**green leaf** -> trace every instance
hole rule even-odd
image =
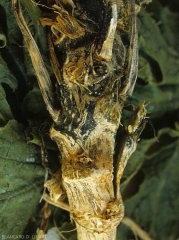
[[[177,84],[178,80],[176,78],[176,74],[178,77],[179,64],[178,66],[179,61],[177,55],[174,55],[172,51],[168,51],[168,46],[165,40],[157,22],[151,18],[150,13],[147,13],[143,8],[138,16],[139,41],[140,51],[141,57],[147,60],[150,64],[150,73],[152,76],[152,82],[149,84],[161,84],[159,85],[168,84]],[[139,62],[139,78],[141,73],[142,69],[140,69],[141,62]],[[149,75],[145,75],[146,79]],[[175,15],[174,16],[176,19]]]
[[[49,114],[46,108],[45,104],[43,100],[42,95],[38,86],[34,86],[32,90],[30,91],[29,92],[26,96],[23,103],[23,114],[25,114],[26,118],[33,121],[38,122],[36,121],[43,123],[48,119],[49,119]]]
[[[176,13],[174,13],[165,8],[161,7],[158,1],[153,1],[153,3],[149,5],[149,12],[142,8],[138,16],[139,47],[139,67],[137,83],[132,98],[133,103],[137,105],[144,99],[146,100],[148,111],[153,118],[160,117],[169,111],[176,111],[179,107],[179,86],[178,82],[179,76],[179,60],[176,46],[179,33],[177,28]],[[152,12],[153,19],[151,16]]]
[[[137,222],[146,232],[148,232],[152,239],[165,240],[175,240],[179,237],[179,232],[178,228],[179,224],[178,213],[179,205],[178,190],[179,192],[178,163],[179,138],[177,138],[177,131],[167,128],[161,130],[158,137],[160,141],[152,143],[152,139],[148,140],[148,150],[145,147],[147,140],[144,141],[144,146],[141,141],[141,149],[145,149],[145,154],[143,158],[144,163],[140,171],[143,171],[144,179],[140,183],[139,190],[125,201],[125,215]],[[129,229],[128,229],[122,225],[119,228],[119,233],[122,238],[120,239],[126,239],[130,238]],[[135,188],[135,182],[131,183],[131,187]],[[132,162],[133,157],[131,159]]]
[[[31,162],[35,162],[37,159],[36,160],[37,151],[33,144],[27,144],[25,137],[24,130],[22,126],[18,124],[15,120],[12,120],[8,122],[8,123],[5,127],[1,128],[0,129],[0,158],[6,159],[14,161],[25,162],[23,163],[29,162],[29,159],[32,159]]]
[[[9,105],[6,99],[6,95],[4,90],[2,86],[0,84],[0,104],[1,108],[0,113],[0,126],[4,125],[4,123],[8,120],[13,118],[11,110]]]
[[[8,45],[10,45],[14,43],[16,44],[20,44],[22,37],[20,31],[20,30],[15,19],[15,17],[13,13],[11,5],[11,1],[1,0],[0,5],[0,11],[2,18],[2,24],[3,28],[6,24],[7,29],[7,35]]]
[[[12,74],[8,68],[7,64],[6,63],[0,55],[0,72],[1,76],[0,79],[0,83],[2,83],[6,84],[14,91],[17,87],[17,81],[16,79]]]
[[[4,61],[2,57],[0,55],[0,84],[5,84],[9,86],[13,91],[17,88],[17,81],[16,79],[9,70],[7,65]],[[0,119],[2,122],[1,126],[5,124],[4,123],[13,118],[11,110],[9,105],[6,99],[6,95],[4,90],[2,86],[0,85],[0,107],[1,105],[0,114]]]
[[[7,234],[15,235],[22,234],[25,227],[28,221],[33,215],[36,207],[39,201],[41,196],[41,192],[43,189],[44,169],[39,165],[35,162],[39,162],[39,156],[37,153],[37,148],[32,144],[27,144],[25,138],[24,131],[23,127],[14,120],[10,120],[5,127],[0,129],[0,174],[1,178],[0,185],[0,208],[1,222],[0,235],[9,235]]]

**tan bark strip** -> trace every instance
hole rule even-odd
[[[38,80],[39,86],[47,108],[47,109],[55,122],[59,114],[59,110],[55,110],[55,103],[51,81],[47,70],[36,43],[32,36],[30,31],[26,23],[21,10],[20,3],[18,0],[12,0],[12,7],[18,24],[20,28],[31,58],[34,69]]]
[[[126,79],[124,83],[125,86],[121,94],[121,96],[125,96],[124,97],[129,95],[131,96],[133,92],[137,76],[138,70],[138,38],[136,22],[135,9],[135,2],[132,0],[128,0],[128,2],[130,10],[131,17],[130,24],[131,24],[130,29],[130,43],[129,50],[128,65],[126,71]]]
[[[50,204],[60,208],[67,211],[70,211],[70,209],[69,205],[63,202],[58,201],[56,202],[52,201],[48,194],[44,193],[42,197],[44,200]]]
[[[48,35],[47,33],[48,41],[48,45],[50,58],[50,62],[58,84],[61,84],[62,82],[62,78],[60,70],[60,66],[55,53],[53,44],[51,34],[48,28]]]

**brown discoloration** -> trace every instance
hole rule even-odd
[[[41,77],[39,71],[46,67],[41,62],[37,64],[34,54],[39,57],[39,52],[30,33],[25,24],[20,8],[18,0],[12,0],[14,10],[19,26],[26,41],[35,68],[42,94],[50,114],[53,118],[55,124],[51,127],[50,134],[51,138],[57,143],[61,158],[61,182],[58,187],[57,181],[53,179],[46,183],[51,195],[51,201],[45,194],[45,198],[49,202],[53,201],[55,205],[62,206],[59,200],[60,195],[64,189],[68,198],[71,217],[75,221],[79,239],[104,239],[115,239],[116,228],[124,216],[124,209],[119,189],[120,180],[129,157],[136,148],[138,138],[145,124],[146,113],[144,102],[141,103],[126,127],[121,125],[121,114],[127,97],[132,94],[137,76],[138,52],[138,45],[135,10],[135,0],[113,2],[101,1],[103,11],[98,19],[89,21],[88,16],[92,15],[91,8],[85,14],[86,23],[82,23],[77,17],[77,11],[82,12],[84,6],[80,7],[81,3],[77,1],[78,10],[73,4],[71,10],[67,9],[64,1],[58,1],[52,6],[53,12],[47,17],[40,18],[42,25],[52,27],[48,34],[50,55],[54,73],[57,77],[56,94],[53,94],[52,87],[49,83],[49,78]],[[55,43],[60,47],[63,60],[59,63],[52,44],[52,39],[55,35]],[[51,99],[55,101],[57,93],[61,112],[56,112],[46,93],[46,87]],[[128,48],[122,39],[121,30],[128,31],[130,35],[130,43]],[[120,150],[116,149],[116,136],[119,126],[122,130],[120,137]],[[97,26],[98,32],[90,31],[90,24]],[[120,30],[117,30],[117,22]]]
[[[53,89],[49,74],[46,68],[43,60],[39,50],[35,41],[26,23],[22,13],[19,1],[15,0],[12,0],[12,4],[15,16],[18,24],[23,34],[25,42],[29,52],[38,81],[40,89],[42,93],[43,98],[49,112],[52,117],[52,118],[55,122],[59,114],[59,109],[56,109],[56,105],[55,100],[53,94]]]
[[[135,132],[139,127],[139,126],[146,117],[147,111],[145,107],[145,101],[142,101],[134,113],[128,124],[130,125],[127,126],[127,130],[129,134],[134,134]]]
[[[44,17],[40,19],[42,25],[45,26],[50,26],[51,28],[51,30],[56,38],[55,43],[55,44],[59,44],[63,39],[64,37],[68,37],[71,39],[75,39],[80,37],[84,35],[85,33],[85,25],[81,22],[75,18],[59,3],[59,5],[54,4],[52,7],[54,8],[54,14],[49,17]]]

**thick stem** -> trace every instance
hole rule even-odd
[[[12,0],[12,5],[16,18],[25,40],[32,60],[42,94],[48,110],[54,121],[50,134],[52,139],[57,143],[61,158],[62,166],[60,170],[62,183],[53,179],[46,182],[52,199],[56,204],[62,206],[58,202],[63,190],[67,195],[70,209],[71,219],[75,221],[77,228],[78,240],[113,240],[116,236],[116,229],[124,215],[124,207],[119,190],[120,180],[128,159],[136,147],[139,136],[146,122],[145,102],[141,103],[127,123],[121,124],[121,115],[127,96],[132,94],[137,76],[138,48],[137,33],[135,15],[135,0],[119,1],[103,1],[100,19],[96,10],[97,17],[94,21],[88,18],[93,12],[87,6],[85,25],[79,24],[80,19],[75,20],[71,12],[69,12],[60,4],[52,14],[50,20],[59,32],[59,36],[66,38],[66,43],[59,42],[60,49],[64,48],[61,59],[63,59],[61,68],[52,46],[53,30],[49,40],[49,45],[52,67],[57,78],[56,93],[53,92],[54,87],[34,39],[23,17],[19,2],[19,0]],[[127,28],[130,32],[130,46],[126,47],[125,37],[121,32]],[[84,11],[82,0],[77,4],[79,12]],[[118,126],[122,128],[117,138]],[[116,144],[116,138],[121,143]],[[59,18],[65,14],[66,18]],[[60,109],[55,109],[57,104]]]
[[[82,239],[95,240],[116,240],[116,226],[112,229],[110,229],[106,232],[100,233],[96,232],[92,232],[85,228],[81,226],[80,227],[77,223],[77,229],[78,239]]]
[[[51,138],[56,141],[60,150],[61,150],[63,160],[62,163],[62,176],[63,186],[66,192],[68,198],[70,209],[71,218],[75,221],[77,228],[78,239],[115,239],[116,229],[123,217],[124,213],[124,209],[121,197],[120,196],[117,200],[114,195],[113,176],[113,166],[114,144],[114,134],[116,130],[116,127],[109,123],[101,121],[91,133],[85,141],[79,142],[79,139],[75,140],[72,137],[66,136],[53,128],[51,130]]]
[[[71,218],[75,221],[77,228],[78,239],[80,240],[85,239],[89,240],[96,239],[106,239],[110,240],[115,239],[116,233],[116,229],[123,217],[124,210],[122,200],[123,199],[115,200],[111,191],[112,179],[108,171],[94,170],[93,174],[85,178],[74,179],[65,177],[63,179],[64,186],[66,190],[71,210]]]

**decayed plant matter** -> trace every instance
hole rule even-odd
[[[12,0],[13,11],[27,46],[45,103],[54,123],[50,131],[50,136],[57,144],[60,153],[61,169],[49,180],[45,184],[49,191],[49,196],[45,194],[44,199],[60,207],[68,208],[62,201],[66,195],[68,199],[70,214],[76,225],[77,229],[78,239],[115,239],[116,229],[124,215],[124,209],[120,191],[120,180],[130,155],[135,151],[137,142],[146,122],[145,100],[138,106],[127,120],[122,118],[122,112],[128,97],[132,95],[137,75],[138,59],[138,46],[136,22],[136,12],[141,8],[134,0],[104,1],[89,1],[96,7],[86,6],[83,1],[49,1],[41,6],[46,8],[40,20],[42,25],[48,27],[47,32],[49,55],[56,80],[55,86],[52,82],[37,45],[27,25],[22,13],[19,0]],[[58,47],[58,57],[55,55]]]

